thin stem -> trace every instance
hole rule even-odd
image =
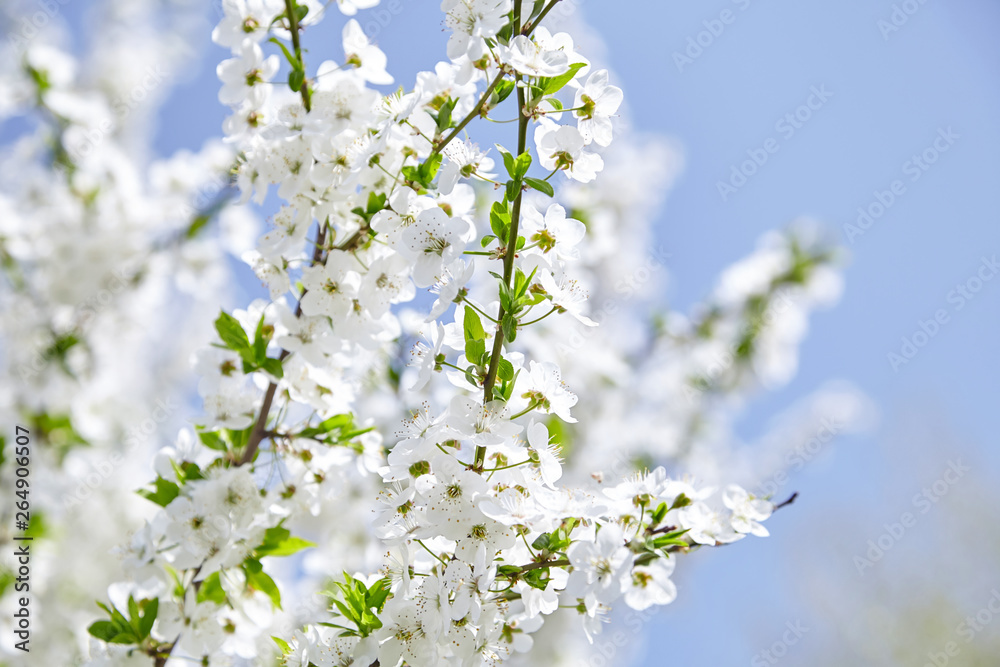
[[[486,469],[482,472],[495,472],[510,469],[524,465],[532,463],[532,459],[529,459],[524,461],[514,464],[498,467]]]
[[[299,32],[298,16],[296,12],[295,2],[292,0],[285,0],[286,13],[288,20],[295,55],[300,65],[304,68],[304,63],[302,56]],[[307,112],[311,112],[311,100],[308,82],[304,77],[300,91],[304,106]]]
[[[433,138],[428,137],[426,134],[408,120],[404,120],[405,124],[412,128],[415,131],[413,132],[427,141],[433,146],[434,142]]]
[[[477,172],[472,175],[481,180],[492,184],[497,187],[502,187],[503,184],[499,182],[481,175]]]
[[[798,492],[794,492],[788,499],[774,506],[774,512],[788,505],[791,505],[797,498],[799,494]]]
[[[536,558],[536,554],[534,550],[528,542],[526,538],[526,533],[521,533],[522,539],[532,558]]]
[[[511,250],[516,248],[521,209],[523,190],[519,190],[514,202],[511,217],[511,223],[507,244],[508,251],[504,257],[504,285],[510,286],[513,273],[515,253]],[[502,353],[504,338],[502,328],[496,334],[487,375],[484,382],[484,405],[492,399]],[[525,153],[529,118],[524,115],[525,98],[523,88],[518,85],[521,81],[521,76],[515,73],[515,85],[517,97],[518,135],[517,156]],[[486,456],[486,447],[480,445],[476,450],[474,469],[482,471]],[[520,33],[521,3],[515,1],[513,20],[513,33]],[[504,308],[500,306],[497,321],[502,323],[506,314]]]
[[[448,561],[434,552],[428,547],[424,544],[422,540],[416,539],[415,541],[429,553],[443,564],[447,565]]]
[[[463,302],[467,304],[480,314],[496,324],[499,324],[499,321],[494,318],[486,313],[481,309],[475,305],[472,301],[467,298],[462,297]]]
[[[511,420],[514,420],[538,408],[541,405],[536,401],[531,401],[528,407],[522,411],[510,417]]]
[[[529,22],[525,24],[522,34],[529,35],[541,22],[545,17],[555,6],[561,0],[551,0],[547,6],[542,10],[537,18],[533,22]]]
[[[475,117],[479,116],[482,109],[492,93],[499,84],[501,80],[506,76],[501,70],[489,85],[477,104],[470,112],[454,129],[447,137],[438,144],[434,146],[431,152],[431,156],[441,152]]]
[[[534,324],[543,320],[559,310],[559,307],[553,307],[550,311],[541,317],[531,321],[522,323],[519,326],[524,327]]]
[[[504,339],[502,331],[498,331],[495,337],[490,363],[484,385],[484,403],[488,403],[492,398],[492,394],[498,373]],[[523,115],[522,111],[525,102],[523,89],[518,85],[517,90],[518,111],[520,116],[518,139],[518,155],[523,154],[526,148],[528,123],[530,119]],[[506,245],[508,249],[515,248],[518,235],[523,191],[519,191],[513,204],[510,230]],[[515,253],[508,251],[504,257],[504,282],[509,288],[513,274]],[[478,447],[476,454],[476,463],[480,467],[485,460],[486,451],[484,447]],[[496,322],[502,322],[506,313],[501,305]],[[515,21],[518,21],[517,15],[519,4],[515,5]],[[520,82],[520,75],[515,78]]]
[[[441,451],[447,455],[454,457],[456,461],[462,465],[467,468],[471,468],[471,464],[466,463],[457,458],[454,453],[450,452],[443,447],[440,443],[436,443],[436,447]]]

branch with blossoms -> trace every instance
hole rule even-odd
[[[559,1],[444,0],[448,60],[419,75],[412,91],[383,95],[371,86],[391,84],[384,55],[351,19],[342,27],[343,61],[308,69],[301,40],[318,25],[316,3],[226,0],[224,18],[212,37],[234,54],[219,66],[220,100],[233,109],[225,131],[241,152],[235,178],[245,200],[266,201],[273,185],[282,204],[272,227],[244,257],[270,295],[216,319],[217,340],[195,356],[204,413],[199,428],[157,459],[157,479],[140,493],[161,509],[120,553],[130,580],[118,587],[90,635],[159,666],[190,659],[207,665],[262,656],[257,637],[271,634],[284,664],[302,667],[353,664],[408,665],[495,664],[532,647],[533,637],[554,613],[576,614],[589,638],[598,633],[608,610],[618,602],[639,610],[672,602],[677,592],[671,579],[678,557],[699,547],[731,544],[749,535],[763,536],[774,505],[730,484],[720,494],[689,479],[670,479],[663,469],[565,484],[556,428],[576,422],[577,398],[553,358],[530,358],[521,342],[541,325],[557,330],[562,320],[595,326],[573,272],[588,228],[561,205],[553,178],[589,185],[605,167],[600,152],[611,144],[622,92],[575,50],[570,34],[550,32],[542,23]],[[380,566],[331,580],[321,611],[294,619],[294,629],[270,632],[289,597],[275,560],[323,548],[302,536],[309,526],[350,521],[340,504],[357,503],[371,514],[365,546],[385,555]],[[403,333],[404,307],[428,287],[436,297],[424,319],[428,338],[415,346],[406,395],[427,398],[391,447],[358,393]],[[499,163],[461,134],[505,104],[518,121],[513,149],[497,145]],[[377,3],[373,0],[338,2],[347,14]],[[479,216],[473,183],[492,199]],[[288,88],[273,83],[284,57]]]

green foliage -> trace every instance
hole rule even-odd
[[[241,566],[246,576],[248,586],[267,595],[270,599],[274,608],[281,609],[281,598],[280,591],[271,577],[263,571],[263,567],[259,560],[255,558],[247,558]]]
[[[369,225],[374,215],[386,208],[387,197],[385,193],[377,193],[371,190],[365,208],[360,207],[356,207],[351,211],[364,219],[365,223]]]
[[[313,543],[300,538],[291,536],[290,531],[280,525],[269,529],[265,533],[263,544],[254,549],[254,555],[257,559],[267,556],[290,556],[306,548],[317,546]]]
[[[375,429],[373,427],[361,428],[355,423],[353,414],[349,413],[333,416],[321,422],[315,426],[305,428],[297,433],[297,437],[309,438],[331,446],[349,446],[360,453],[362,445],[353,441],[358,437]]]
[[[433,183],[443,159],[441,153],[435,153],[426,160],[416,167],[412,166],[406,166],[402,168],[401,172],[404,178],[408,183],[419,185],[422,189],[427,190],[433,189]]]
[[[128,601],[128,617],[115,607],[110,607],[98,602],[98,606],[109,615],[109,620],[103,620],[97,621],[89,626],[88,631],[92,636],[109,643],[130,645],[143,643],[149,636],[158,612],[158,599],[136,601],[131,595]]]
[[[288,77],[289,88],[294,92],[299,92],[304,85],[306,76],[304,64],[299,58],[288,49],[286,45],[277,39],[272,37],[269,41],[279,46],[286,59],[291,67]],[[299,22],[306,14],[309,8],[302,6],[296,6],[296,12]],[[287,17],[286,12],[280,16]]]
[[[509,230],[511,222],[511,213],[506,202],[501,202],[497,201],[492,205],[490,213],[490,221],[491,229],[496,237],[500,240],[501,245],[505,245],[509,235]]]
[[[486,334],[478,314],[472,307],[466,307],[464,318],[465,351],[467,360],[477,367],[484,367],[489,361],[485,344]]]
[[[254,340],[252,344],[241,324],[232,316],[222,310],[215,323],[215,328],[223,344],[222,348],[238,353],[243,363],[243,372],[247,374],[257,371],[263,371],[278,379],[283,378],[283,370],[281,360],[276,358],[269,358],[266,353],[267,346],[273,333],[270,327],[265,326],[263,314],[256,327]]]
[[[546,556],[557,553],[564,552],[569,546],[571,542],[570,535],[576,524],[576,520],[571,518],[565,521],[555,530],[550,533],[544,533],[538,536],[532,544],[533,548],[542,552]]]
[[[346,635],[365,637],[383,626],[377,615],[381,612],[389,594],[389,579],[379,579],[369,588],[361,581],[354,578],[344,571],[344,582],[333,582],[334,589],[329,589],[323,593],[331,598],[332,603],[344,618],[351,622],[355,627],[334,626],[343,628]]]
[[[151,488],[137,490],[136,493],[162,507],[168,506],[180,493],[178,485],[162,478],[158,476]]]
[[[586,65],[583,63],[574,63],[569,66],[568,72],[555,77],[543,77],[538,79],[537,89],[541,92],[541,96],[552,95],[558,92],[575,78],[577,72]],[[536,86],[531,87],[536,89]]]
[[[7,589],[14,583],[16,579],[13,573],[4,568],[0,568],[0,598],[2,598]]]
[[[489,107],[494,107],[508,98],[513,93],[516,88],[516,85],[514,81],[509,79],[503,79],[498,83],[490,97],[489,103]]]
[[[225,604],[226,600],[226,595],[221,585],[221,580],[219,572],[214,572],[202,581],[198,589],[196,599],[199,603],[211,601],[219,605]]]
[[[452,115],[458,100],[450,97],[442,103],[436,114],[432,113],[430,114],[436,122],[436,131],[439,136],[454,126]]]
[[[68,453],[76,447],[89,446],[89,442],[82,437],[74,428],[68,415],[41,413],[25,415],[25,420],[29,422],[29,429],[39,442],[50,446],[55,450],[57,458],[60,464]]]
[[[552,185],[547,181],[535,178],[527,177],[523,180],[528,186],[551,197],[554,197],[554,190]]]

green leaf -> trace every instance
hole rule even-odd
[[[448,98],[447,102],[444,102],[438,112],[436,120],[437,122],[437,130],[438,134],[442,134],[453,125],[452,118],[452,112],[457,102],[457,98]]]
[[[439,168],[442,162],[443,156],[439,153],[435,153],[419,166],[423,177],[422,183],[429,187],[431,186]]]
[[[282,360],[275,358],[266,358],[261,366],[262,369],[276,378],[279,379],[283,378],[283,369]]]
[[[227,451],[227,447],[225,442],[217,431],[199,431],[198,436],[203,445],[211,449],[218,451]]]
[[[179,489],[178,485],[162,478],[158,477],[153,484],[154,489],[140,489],[136,493],[162,507],[169,505],[179,494]]]
[[[367,205],[367,209],[366,213],[368,214],[369,218],[385,208],[387,197],[385,193],[378,193],[371,191],[368,198]]]
[[[481,247],[484,248],[488,247],[497,237],[493,235],[488,235],[483,237],[481,241]],[[0,465],[2,465],[2,456],[0,456]]]
[[[656,525],[660,523],[663,519],[668,511],[668,509],[665,503],[661,502],[651,515],[650,525]]]
[[[262,313],[255,331],[254,344],[253,342],[254,359],[257,364],[263,364],[267,358],[266,353],[268,342],[264,335],[264,329],[265,315]]]
[[[542,533],[533,541],[532,546],[535,550],[544,550],[549,549],[550,539],[551,539],[550,534],[546,533]]]
[[[464,331],[466,341],[473,340],[486,340],[486,335],[479,316],[475,309],[467,306],[465,309],[464,320]]]
[[[304,429],[300,432],[300,436],[309,438],[326,435],[334,431],[341,431],[345,429],[351,430],[354,428],[353,423],[353,414],[347,414],[335,415],[325,420],[316,426]]]
[[[226,345],[228,349],[241,353],[245,350],[249,350],[250,343],[246,333],[242,326],[234,317],[223,311],[215,322],[215,327],[222,341]]]
[[[279,46],[293,70],[302,69],[302,66],[298,59],[292,53],[287,47],[287,46],[276,38],[272,37],[268,41]],[[284,16],[283,12],[282,16]]]
[[[554,189],[550,183],[544,180],[530,177],[525,177],[524,182],[530,187],[551,197],[554,196]]]
[[[511,179],[517,179],[516,172],[516,164],[514,156],[505,148],[497,143],[497,147],[501,154],[507,172]]]
[[[226,594],[221,585],[221,581],[219,572],[214,572],[202,581],[197,593],[197,602],[201,603],[208,601],[221,605],[226,602]]]
[[[390,593],[389,586],[389,580],[384,578],[377,581],[368,589],[367,594],[366,606],[370,609],[376,609],[380,613]]]
[[[292,555],[303,549],[316,546],[314,543],[290,535],[290,531],[280,526],[276,526],[267,530],[262,544],[253,551],[258,558],[269,556],[279,557]]]
[[[204,475],[196,463],[184,461],[179,464],[171,460],[171,464],[180,483],[182,484],[189,480],[199,480],[204,479]]]
[[[509,79],[505,79],[500,81],[494,90],[493,96],[494,94],[497,98],[495,103],[499,103],[507,99],[516,88],[515,82]]]
[[[509,313],[505,313],[502,323],[503,334],[506,341],[508,342],[512,342],[516,339],[517,331],[517,320]]]
[[[211,216],[207,215],[197,215],[192,221],[186,230],[184,235],[186,239],[194,239],[201,231],[211,220]]]
[[[267,595],[275,608],[281,609],[281,600],[280,591],[271,577],[265,573],[259,561],[252,559],[248,559],[244,564],[243,568],[246,574],[248,585],[257,590]]]
[[[139,627],[139,636],[140,640],[144,639],[149,636],[158,613],[158,598],[154,598],[143,605],[143,611]]]
[[[516,200],[520,193],[522,185],[520,181],[516,180],[510,180],[505,185],[505,196],[508,202],[513,202]]]
[[[522,579],[531,586],[541,590],[545,590],[549,582],[549,571],[547,567],[526,572],[522,575]]]
[[[283,656],[290,654],[292,651],[292,649],[288,642],[280,638],[275,636],[271,636],[271,639],[274,641],[281,651]]]
[[[506,205],[502,202],[494,202],[490,212],[490,221],[491,229],[499,240],[501,244],[505,244],[508,236],[508,229],[511,219],[510,213]]]
[[[305,72],[301,69],[295,68],[290,71],[288,77],[288,82],[290,89],[294,92],[300,92],[304,84],[305,78]]]
[[[118,626],[110,621],[105,620],[101,620],[95,622],[88,627],[88,633],[96,638],[109,643],[116,635],[120,634]]]
[[[130,625],[139,635],[139,622],[141,618],[138,605],[133,596],[130,595],[127,603],[130,621]]]
[[[465,349],[466,357],[471,363],[477,366],[482,366],[486,355],[486,350],[485,341],[481,340],[476,340],[474,341],[467,341]]]
[[[500,379],[508,382],[513,380],[515,375],[513,364],[509,361],[505,359],[501,359],[499,363],[498,372],[498,376]]]
[[[691,499],[683,493],[680,493],[675,499],[671,506],[670,510],[686,507],[692,504]]]
[[[515,276],[515,283],[513,292],[515,297],[518,301],[525,297],[526,293],[532,282],[534,276],[537,271],[537,266],[527,277],[520,269],[516,269]]]
[[[556,77],[548,78],[543,78],[539,81],[544,95],[552,95],[560,90],[573,79],[578,71],[586,65],[583,63],[575,63],[569,66],[569,70],[565,73]]]
[[[518,156],[515,161],[514,168],[514,172],[511,177],[515,180],[522,180],[530,168],[532,161],[530,152],[526,151]]]

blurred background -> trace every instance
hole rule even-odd
[[[760,234],[803,215],[821,221],[849,252],[844,297],[838,305],[813,317],[795,381],[758,399],[738,430],[747,443],[770,431],[775,413],[831,378],[848,380],[870,397],[880,413],[864,433],[827,439],[770,479],[781,498],[797,490],[800,498],[768,523],[772,537],[703,553],[678,572],[678,601],[653,615],[623,617],[597,641],[591,665],[995,665],[1000,651],[1000,595],[999,409],[1000,239],[1000,164],[995,157],[1000,146],[1000,4],[986,0],[808,3],[718,0],[696,3],[574,1],[572,5],[601,38],[591,40],[625,92],[632,129],[668,137],[685,161],[656,223],[658,239],[672,254],[663,304],[683,310],[709,293],[719,272],[751,250]],[[215,64],[228,55],[203,33],[195,48],[199,65],[185,74],[166,72],[175,86],[155,123],[155,150],[163,156],[219,135],[226,110],[218,103]],[[391,14],[362,13],[361,24],[387,54],[395,80],[404,86],[445,52],[437,3],[408,0]],[[65,6],[68,21],[82,20],[85,2]],[[259,281],[243,266],[246,294],[257,294]],[[310,58],[318,62],[324,53],[316,44]]]

